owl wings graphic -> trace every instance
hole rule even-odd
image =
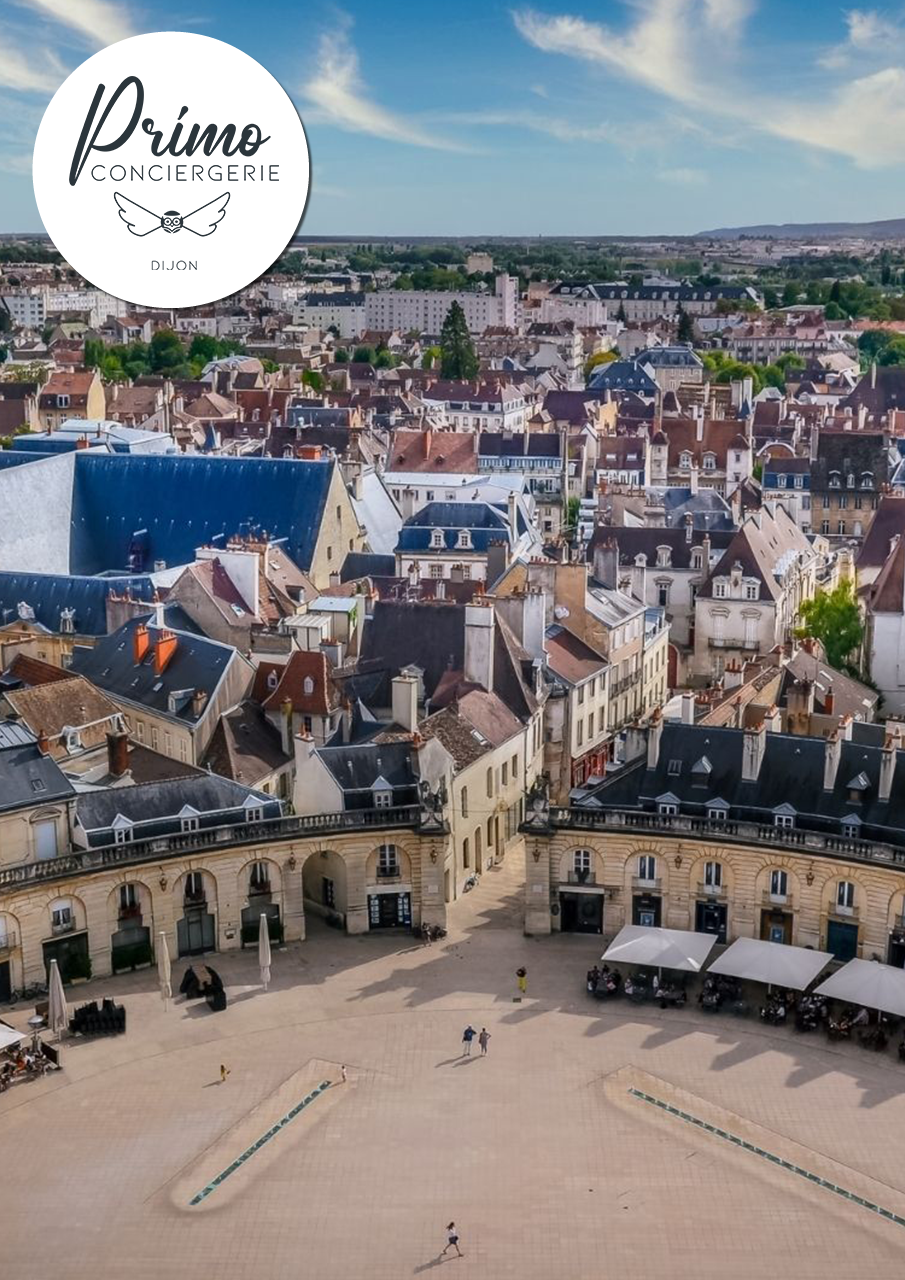
[[[172,234],[184,228],[199,236],[207,236],[213,233],[224,216],[231,193],[226,192],[185,216],[172,209],[161,215],[154,213],[119,193],[113,193],[119,211],[119,215],[133,235],[142,237],[160,229]]]

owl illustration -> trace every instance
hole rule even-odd
[[[226,192],[187,215],[181,215],[178,211],[170,210],[161,215],[154,213],[119,193],[113,193],[119,211],[119,215],[133,235],[142,237],[161,229],[173,235],[184,228],[199,236],[207,236],[213,233],[224,216],[230,195]]]

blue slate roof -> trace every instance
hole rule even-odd
[[[76,574],[89,575],[111,569],[138,572],[151,568],[158,559],[170,566],[192,562],[196,547],[238,534],[261,530],[285,542],[287,553],[302,569],[310,569],[331,478],[334,462],[259,458],[216,458],[188,455],[116,455],[87,449],[75,455],[70,544],[70,567]],[[0,450],[0,469],[36,461],[46,454]]]
[[[82,635],[106,635],[106,598],[111,591],[121,595],[128,588],[136,599],[151,599],[154,594],[153,582],[147,575],[99,578],[84,576],[0,572],[0,625],[15,621],[19,616],[19,604],[24,603],[34,611],[34,621],[53,632],[60,632],[60,617],[63,609],[74,609],[73,630]]]
[[[643,366],[634,360],[618,360],[595,367],[588,380],[588,389],[630,390],[646,394],[655,394],[658,388],[657,382]]]
[[[434,530],[443,532],[444,547],[437,550],[485,552],[492,541],[512,542],[507,517],[492,505],[478,502],[461,503],[449,502],[434,502],[428,504],[407,520],[400,531],[397,551],[428,551],[432,548]],[[458,546],[459,532],[465,529],[470,533],[471,547],[466,549]]]

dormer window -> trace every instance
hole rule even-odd
[[[312,695],[314,691],[314,681],[312,677],[306,676],[303,682],[303,691],[306,696]]]
[[[839,472],[835,471],[831,471],[829,474],[829,488],[841,488],[841,476]]]
[[[847,488],[855,488],[855,476],[853,473],[849,473],[847,477]]]
[[[864,794],[868,789],[870,784],[867,776],[863,771],[850,780],[847,786],[849,804],[861,804],[864,798]]]
[[[671,548],[668,546],[661,546],[657,548],[657,567],[669,567],[671,563]]]
[[[847,839],[859,839],[861,820],[857,815],[849,814],[844,817],[841,821],[841,828],[842,836]]]
[[[443,548],[445,544],[444,536],[442,531],[436,529],[432,531],[431,544],[432,548]]]
[[[861,489],[869,489],[874,487],[874,478],[872,472],[863,472],[861,480]]]
[[[774,827],[778,829],[792,829],[795,825],[795,811],[791,806],[786,804],[774,810]]]
[[[472,545],[470,532],[464,529],[459,532],[458,537],[457,545],[459,549],[471,549]]]
[[[684,450],[680,455],[679,465],[681,470],[690,470],[691,466],[691,454]]]
[[[728,595],[728,584],[724,581],[719,581],[714,584],[714,596],[718,599],[725,599]]]
[[[703,457],[703,469],[711,471],[716,469],[716,456],[711,453],[705,453]]]
[[[275,690],[279,682],[279,678],[277,674],[276,670],[272,670],[268,673],[266,681],[268,690],[272,691]]]

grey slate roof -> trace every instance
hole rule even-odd
[[[0,725],[0,812],[24,808],[33,808],[45,803],[67,801],[74,797],[75,791],[54,760],[39,751],[34,735],[21,724],[4,720]]]
[[[186,805],[201,814],[241,810],[249,796],[260,799],[263,805],[280,806],[273,797],[217,775],[206,774],[79,794],[76,807],[80,826],[89,831],[108,829],[119,813],[134,823],[176,819]]]
[[[195,689],[204,691],[211,700],[232,659],[243,661],[232,647],[204,637],[184,632],[174,632],[178,641],[176,651],[161,676],[155,675],[153,654],[158,628],[148,625],[151,644],[144,659],[138,666],[134,663],[133,632],[142,623],[137,619],[129,622],[112,634],[101,639],[94,648],[74,646],[71,670],[88,678],[98,687],[113,695],[144,706],[158,714],[169,715],[189,725],[195,724],[201,718],[193,713],[192,694]],[[169,708],[169,693],[184,693],[173,713]]]

